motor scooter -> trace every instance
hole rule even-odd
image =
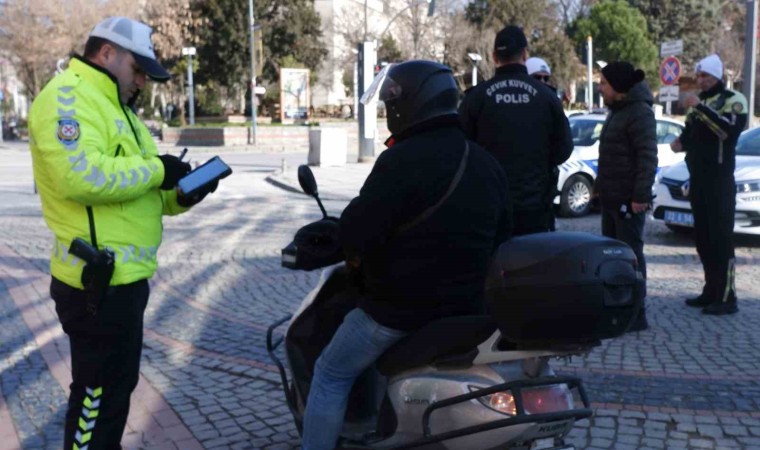
[[[632,250],[622,242],[585,233],[560,232],[514,238],[502,244],[494,256],[485,291],[490,307],[490,315],[449,317],[429,323],[392,346],[356,381],[351,393],[338,449],[454,449],[567,450],[575,448],[564,440],[576,422],[594,414],[580,377],[558,376],[550,366],[550,359],[586,354],[603,340],[624,334],[640,308],[642,279]],[[273,323],[267,331],[267,351],[280,373],[285,399],[300,433],[315,361],[361,293],[354,276],[341,261],[343,256],[337,241],[337,219],[329,217],[319,197],[316,181],[308,166],[298,167],[299,182],[304,192],[316,199],[324,218],[299,230],[291,244],[282,250],[282,266],[295,270],[324,269],[316,287],[305,297],[297,311]],[[276,329],[287,324],[285,334],[275,338]],[[282,360],[283,348],[290,372],[290,378]]]

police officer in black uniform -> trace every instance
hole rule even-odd
[[[727,89],[722,81],[723,65],[719,57],[713,54],[700,61],[696,67],[697,83],[701,91],[699,95],[689,94],[682,101],[689,109],[686,120],[686,126],[678,140],[670,144],[673,151],[686,151],[686,161],[690,175],[690,201],[694,217],[697,250],[704,269],[705,283],[702,294],[685,301],[688,306],[703,307],[702,313],[714,315],[732,314],[738,311],[735,287],[735,257],[732,237],[734,225],[736,190],[734,174],[735,166],[735,147],[739,136],[747,124],[748,110],[746,98],[740,93]]]
[[[552,200],[557,188],[552,176],[552,168],[564,162],[571,155],[573,144],[570,129],[560,101],[554,92],[543,83],[529,76],[525,65],[528,57],[527,40],[521,28],[510,24],[496,35],[493,57],[497,68],[493,78],[468,90],[459,110],[462,126],[468,136],[493,154],[507,174],[514,211],[513,220],[513,235],[520,235],[549,231],[552,223]]]

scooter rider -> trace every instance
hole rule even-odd
[[[342,426],[348,396],[355,379],[392,345],[409,333],[438,318],[455,315],[477,314],[483,311],[483,286],[491,254],[496,247],[511,235],[511,213],[506,176],[492,156],[466,137],[458,125],[457,109],[458,91],[450,69],[444,65],[427,61],[409,61],[386,69],[379,74],[365,98],[378,92],[388,111],[387,122],[392,135],[357,197],[345,209],[340,219],[340,238],[348,265],[357,271],[365,286],[365,294],[358,301],[358,307],[348,314],[317,361],[304,416],[303,448],[307,450],[335,448]]]

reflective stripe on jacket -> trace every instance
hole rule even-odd
[[[40,196],[44,218],[55,236],[51,259],[51,274],[72,287],[81,288],[82,261],[67,252],[70,244],[76,236],[92,242],[87,206],[91,206],[93,222],[98,248],[111,248],[116,253],[116,263],[111,285],[120,285],[151,277],[157,268],[156,255],[162,236],[162,214],[177,214],[186,210],[177,204],[175,190],[161,191],[159,187],[164,177],[163,165],[157,157],[157,148],[144,124],[139,121],[132,111],[120,103],[118,83],[110,73],[75,56],[67,69],[48,83],[33,103],[29,117],[30,142],[35,180]]]

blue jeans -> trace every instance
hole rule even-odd
[[[382,326],[376,322],[361,309],[356,308],[348,313],[329,344],[323,351],[317,361],[305,412],[302,443],[303,450],[334,450],[341,432],[349,394],[356,378],[389,348],[408,333]]]

